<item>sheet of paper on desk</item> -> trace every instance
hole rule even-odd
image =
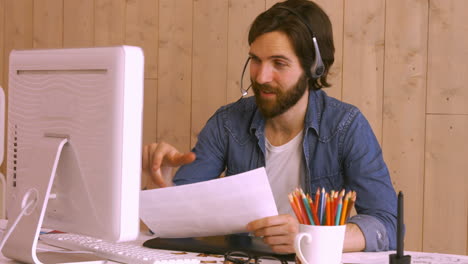
[[[434,253],[418,252],[408,251],[404,251],[404,255],[411,255],[411,263],[428,264],[468,264],[468,256]],[[389,264],[389,254],[395,253],[395,251],[387,251],[385,252],[363,252],[343,253],[342,262],[345,264]]]
[[[142,191],[140,195],[140,218],[158,237],[171,238],[209,236],[246,232],[245,227],[250,221],[269,216],[278,215],[277,209],[264,167],[236,175],[198,183],[151,190]]]

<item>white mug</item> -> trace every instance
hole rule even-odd
[[[303,264],[337,264],[341,263],[344,239],[346,226],[345,225],[335,226],[328,226],[306,225],[300,224],[299,229],[299,234],[296,235],[294,245],[296,255]]]

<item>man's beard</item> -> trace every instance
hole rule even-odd
[[[265,118],[272,118],[282,114],[295,105],[304,94],[308,86],[307,79],[303,73],[293,88],[286,91],[284,91],[279,88],[273,87],[267,84],[260,84],[252,80],[252,86],[255,96],[257,105],[259,109]],[[271,100],[265,99],[260,95],[260,91],[264,91],[276,94],[276,100]]]

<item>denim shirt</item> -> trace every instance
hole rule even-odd
[[[362,231],[366,241],[365,251],[380,251],[396,249],[396,219],[397,197],[392,185],[387,167],[383,159],[381,148],[368,122],[359,110],[355,107],[328,96],[323,90],[310,91],[304,128],[303,151],[308,171],[303,188],[309,193],[314,193],[318,187],[324,187],[327,191],[344,189],[357,191],[355,207],[358,214],[350,218],[348,222],[357,224]],[[221,107],[209,120],[198,136],[198,141],[193,150],[196,154],[196,159],[193,163],[180,167],[174,178],[174,184],[178,185],[203,181],[217,178],[223,171],[228,176],[265,166],[265,120],[257,108],[254,97],[240,99],[234,103]]]

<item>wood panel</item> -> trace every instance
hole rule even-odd
[[[5,85],[3,82],[4,62],[3,58],[4,54],[4,24],[5,4],[5,0],[0,0],[0,87],[2,90]],[[5,184],[6,179],[5,174],[6,176],[6,168],[4,164],[6,164],[6,158],[4,154],[4,158],[1,162],[0,166],[0,171],[2,175],[0,175],[1,179],[0,180],[0,217],[5,219],[5,209],[6,211],[5,202],[5,194],[6,182]],[[0,140],[4,140],[4,148],[6,151],[6,137]],[[6,135],[6,127],[3,134]]]
[[[370,123],[377,138],[381,143],[382,119],[383,83],[384,38],[385,6],[385,0],[345,0],[344,19],[343,60],[343,100],[359,107]]]
[[[157,100],[158,114],[157,118],[158,130],[157,141],[163,140],[172,144],[178,149],[185,152],[190,150],[191,100],[192,64],[192,17],[193,7],[192,0],[182,0],[178,1],[168,0],[160,0],[159,33],[159,60],[158,87],[159,87]]]
[[[466,168],[468,153],[468,142],[466,138],[468,127],[468,115],[427,115],[426,158],[425,167],[426,173],[424,195],[423,250],[429,252],[441,252],[466,255],[467,244],[468,198],[467,192],[468,184]]]
[[[83,47],[92,47],[94,44],[94,0],[83,0],[79,1],[69,0],[64,0],[64,33],[63,46],[68,48]]]
[[[406,226],[405,249],[418,251],[422,249],[422,232],[424,185],[424,154],[425,120],[426,77],[427,55],[427,29],[428,2],[424,0],[407,1],[403,0],[393,0],[386,3],[385,52],[384,110],[383,121],[383,151],[396,191],[403,190],[405,197],[405,222]]]
[[[330,18],[332,25],[335,50],[335,59],[334,63],[331,68],[328,77],[328,81],[332,86],[323,90],[327,92],[327,94],[338,99],[342,99],[342,85],[343,51],[343,24],[344,4],[343,0],[317,0],[316,3],[320,5]]]
[[[284,2],[281,0],[265,0],[265,10],[269,9],[271,7],[278,2]]]
[[[330,79],[333,88],[325,90],[331,95],[358,106],[365,113],[382,145],[396,190],[404,190],[406,198],[407,249],[446,253],[468,254],[468,217],[467,176],[464,172],[468,147],[464,137],[468,132],[468,90],[466,86],[468,30],[464,22],[468,2],[461,0],[316,0],[329,15],[333,25],[336,53]],[[255,16],[279,0],[45,0],[0,0],[0,82],[8,94],[8,54],[13,49],[92,46],[124,44],[142,46],[145,53],[145,99],[143,144],[163,139],[185,152],[195,143],[198,132],[218,107],[239,98],[239,78],[248,49],[247,40],[248,29]],[[0,170],[5,173],[5,165]]]
[[[452,0],[430,0],[429,28],[429,35],[428,92],[427,109],[428,113],[433,113],[468,114],[468,91],[467,87],[468,79],[468,64],[466,63],[468,59],[468,28],[466,25],[466,15],[468,11],[468,1]]]
[[[33,48],[61,48],[63,45],[63,0],[35,0],[34,3],[33,17],[34,21],[33,26]]]
[[[3,76],[5,71],[4,66],[4,37],[5,27],[4,23],[5,19],[4,20],[5,10],[5,1],[7,0],[0,0],[0,85],[1,87],[5,87],[6,85],[7,84],[3,82]]]
[[[131,45],[139,46],[143,48],[145,59],[145,78],[156,79],[158,71],[157,67],[158,55],[158,20],[159,0],[127,0],[126,13],[126,23],[125,40],[126,44]],[[155,97],[153,103],[157,102]]]
[[[157,133],[157,124],[156,120],[157,114],[157,105],[154,103],[157,96],[158,89],[157,84],[158,86],[157,80],[149,79],[145,79],[144,84],[144,98],[143,121],[143,125],[142,132],[143,130],[142,140],[142,144],[148,144],[156,141]]]
[[[94,17],[95,24],[94,27],[94,40],[95,46],[106,46],[121,45],[125,43],[125,38],[126,0],[95,0]]]
[[[220,106],[226,104],[227,58],[227,35],[228,11],[228,0],[194,0],[193,35],[193,58],[192,65],[193,69],[192,82],[192,125],[191,132],[192,136],[191,145],[194,146],[197,135],[208,119]]]
[[[248,35],[252,22],[260,13],[264,11],[265,5],[263,1],[239,0],[229,0],[228,42],[228,53],[227,84],[227,102],[232,102],[237,100],[241,97],[240,86],[240,79],[244,64],[248,57],[249,48],[248,41]],[[249,67],[246,68],[243,82],[246,90],[250,83]],[[252,91],[249,91],[250,95],[254,95]],[[244,19],[239,19],[240,16]]]
[[[12,49],[24,49],[32,47],[33,11],[33,0],[5,0],[4,30],[4,36],[3,77],[4,88],[7,96],[8,88],[8,76],[9,54]]]

